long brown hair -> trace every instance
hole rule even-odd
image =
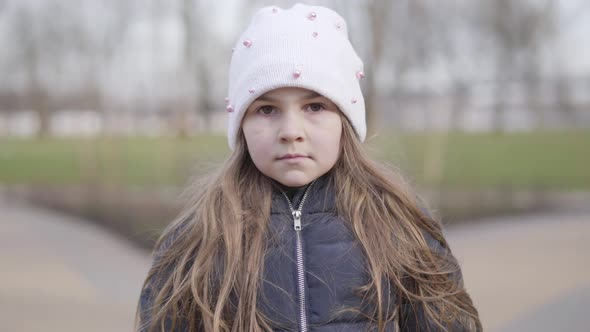
[[[156,257],[144,284],[144,294],[150,297],[150,308],[138,308],[136,328],[142,331],[169,331],[182,324],[190,331],[271,331],[269,317],[265,317],[257,310],[257,298],[264,260],[265,236],[271,208],[272,182],[256,168],[249,156],[244,138],[241,132],[235,149],[218,171],[190,186],[186,207],[178,217],[163,233],[156,244]],[[368,318],[376,323],[380,332],[386,324],[399,318],[400,311],[386,308],[391,299],[385,297],[390,285],[406,305],[422,311],[427,320],[446,331],[447,322],[454,322],[469,331],[482,330],[478,314],[463,286],[462,280],[456,281],[459,266],[442,234],[442,225],[422,210],[416,196],[397,171],[370,159],[358,140],[351,125],[343,115],[341,155],[331,172],[334,187],[338,213],[346,220],[365,253],[370,282],[358,291],[360,295],[374,303],[374,311]],[[432,251],[426,237],[436,240],[443,252]]]

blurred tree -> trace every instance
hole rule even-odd
[[[20,47],[17,52],[17,56],[21,59],[20,67],[24,70],[27,83],[26,93],[29,107],[33,110],[38,113],[39,121],[39,125],[38,136],[46,136],[49,132],[49,97],[46,89],[41,77],[41,72],[43,65],[41,62],[45,60],[45,51],[42,44],[43,37],[40,35],[45,31],[50,31],[51,27],[40,27],[41,23],[34,15],[31,11],[21,7],[16,10],[14,30],[14,35],[19,42]]]
[[[389,113],[386,117],[395,119],[391,125],[395,126],[400,124],[399,118],[403,107],[404,95],[407,91],[407,77],[413,72],[424,72],[427,66],[435,55],[432,51],[433,47],[437,42],[432,23],[432,7],[427,1],[421,0],[412,1],[408,0],[393,1],[379,0],[364,0],[352,2],[334,2],[334,7],[345,16],[351,27],[349,33],[353,41],[358,47],[364,60],[366,77],[362,82],[364,90],[367,114],[368,136],[375,132],[376,126],[381,120],[379,115],[384,112]],[[393,104],[389,104],[383,109],[379,109],[378,101],[384,97],[384,93],[388,96],[393,96]],[[383,82],[387,85],[377,84]]]
[[[102,109],[101,77],[103,70],[113,59],[124,32],[129,7],[113,2],[116,5],[106,18],[110,19],[103,29],[97,29],[101,22],[93,16],[92,8],[88,8],[88,3],[84,2],[79,6],[72,7],[66,2],[59,0],[49,0],[42,3],[32,2],[12,3],[11,9],[13,13],[9,22],[13,36],[7,41],[10,51],[2,53],[4,60],[11,64],[14,77],[24,76],[26,84],[19,93],[23,95],[26,102],[19,108],[27,108],[37,112],[39,120],[38,137],[50,134],[50,114],[57,109]]]
[[[385,36],[388,30],[392,12],[390,6],[387,1],[370,0],[366,2],[366,25],[364,30],[369,31],[367,43],[369,44],[368,49],[369,57],[365,64],[364,69],[367,79],[363,82],[365,86],[365,106],[366,110],[367,134],[369,137],[374,133],[375,125],[376,101],[378,97],[376,82],[377,78],[377,71],[383,63],[384,59],[384,52],[386,49],[386,40]]]
[[[212,76],[210,72],[215,66],[211,64],[219,60],[210,53],[218,49],[220,42],[215,37],[215,31],[212,29],[216,26],[213,21],[214,17],[211,13],[218,9],[221,4],[217,2],[202,0],[181,0],[181,6],[179,6],[182,28],[184,35],[184,65],[190,74],[194,79],[196,90],[194,92],[196,97],[195,104],[190,107],[200,114],[205,122],[203,127],[206,131],[210,130],[213,112],[216,108],[217,103],[212,99],[214,95],[212,89],[214,86],[211,81]],[[185,137],[187,128],[179,128],[179,134]]]
[[[570,125],[575,128],[579,124],[577,123],[576,110],[575,106],[572,102],[572,80],[562,76],[555,79],[553,83],[555,92],[555,100],[556,98],[555,106],[564,119],[564,122]]]
[[[0,56],[3,81],[0,85],[0,102],[21,109],[33,109],[40,115],[40,136],[49,132],[49,114],[57,108],[80,108],[118,112],[121,108],[176,113],[174,131],[182,136],[194,127],[193,115],[198,114],[204,130],[212,128],[213,111],[222,107],[225,68],[232,43],[222,38],[230,30],[245,28],[254,9],[271,4],[289,8],[295,1],[242,0],[235,2],[196,0],[179,0],[81,1],[76,7],[66,0],[0,0],[2,50]],[[495,96],[492,105],[494,128],[504,130],[508,108],[514,106],[516,94],[520,94],[523,108],[536,110],[538,127],[547,125],[549,120],[542,115],[548,110],[546,92],[553,92],[565,117],[575,113],[576,106],[570,102],[577,83],[568,78],[562,57],[556,56],[554,68],[544,68],[548,62],[544,57],[553,52],[550,42],[564,35],[573,24],[587,17],[588,11],[577,10],[560,22],[556,17],[564,4],[554,0],[519,1],[501,0],[470,1],[456,0],[445,2],[430,0],[362,0],[354,1],[318,0],[311,3],[333,7],[346,18],[352,40],[365,62],[366,77],[362,82],[366,101],[369,138],[378,124],[401,127],[412,110],[423,110],[425,129],[439,119],[432,114],[443,107],[436,100],[449,100],[451,128],[458,128],[473,98],[478,98],[474,88],[476,84],[491,82]]]
[[[537,103],[538,99],[539,75],[541,60],[539,51],[542,44],[556,34],[554,0],[529,1],[495,0],[479,2],[476,7],[479,13],[477,21],[484,38],[489,38],[491,42],[491,53],[494,57],[495,74],[494,83],[495,95],[493,127],[496,131],[502,131],[505,126],[505,120],[508,102],[514,99],[514,90],[511,90],[510,83],[521,81],[526,85],[524,91],[528,92],[532,107],[540,109]]]

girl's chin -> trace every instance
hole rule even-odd
[[[295,174],[292,176],[282,176],[278,178],[274,178],[275,180],[284,185],[288,187],[301,187],[306,185],[313,181],[313,177],[311,176],[304,175],[300,174]]]
[[[306,182],[292,181],[278,181],[285,186],[295,188],[302,187],[310,183],[311,181]]]

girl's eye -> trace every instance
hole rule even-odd
[[[266,105],[259,108],[258,108],[257,112],[262,113],[264,115],[271,115],[274,109],[273,107],[269,105]]]
[[[319,103],[311,103],[313,104],[309,104],[308,107],[309,108],[311,112],[319,112],[326,109],[326,108],[323,104]]]

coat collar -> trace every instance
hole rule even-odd
[[[294,209],[298,208],[308,187],[309,189],[306,200],[302,208],[302,214],[322,212],[335,212],[335,206],[333,184],[333,178],[330,170],[315,180],[316,181],[298,188],[289,188],[273,180],[272,207],[271,213],[290,213],[289,205],[281,190],[291,189],[293,192],[291,203]]]

